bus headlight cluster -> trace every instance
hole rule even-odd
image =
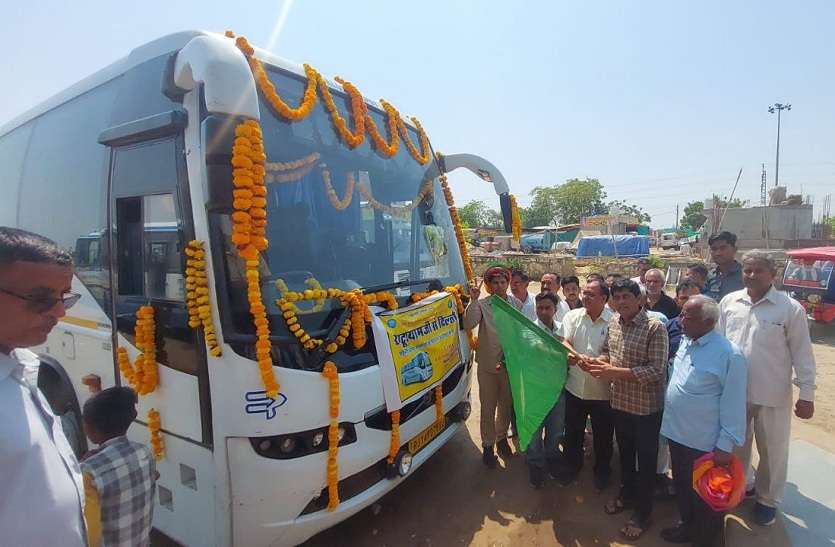
[[[807,298],[808,302],[812,303],[813,304],[818,304],[820,303],[822,299],[820,295],[818,294],[809,294]]]
[[[251,444],[256,453],[263,457],[274,459],[292,459],[306,456],[312,454],[326,451],[328,447],[327,438],[327,427],[323,427],[312,430],[266,437],[258,437],[250,438]],[[355,427],[352,423],[346,422],[339,425],[338,435],[339,447],[355,442],[357,438]]]

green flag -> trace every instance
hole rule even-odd
[[[493,295],[491,301],[494,317],[505,359],[505,363],[511,387],[517,427],[521,449],[526,450],[533,436],[550,410],[554,407],[565,384],[567,372],[567,349],[553,336],[535,324],[503,299]]]

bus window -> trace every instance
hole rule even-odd
[[[179,188],[175,139],[165,139],[115,148],[111,173],[111,187],[114,198],[116,255],[115,302],[118,331],[130,341],[134,340],[135,313],[139,306],[150,303],[154,306],[157,327],[158,361],[162,364],[186,373],[199,374],[204,366],[197,343],[197,332],[189,327],[185,300],[183,244],[188,238],[185,228],[189,223]]]

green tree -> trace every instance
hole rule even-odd
[[[706,216],[703,214],[704,206],[703,201],[696,201],[688,203],[684,208],[683,215],[680,221],[680,226],[683,228],[688,228],[696,231],[703,225],[706,220]]]
[[[561,185],[542,187],[536,187],[531,191],[532,203],[528,210],[528,225],[550,225],[579,223],[582,217],[605,213],[608,210],[603,201],[607,195],[598,179],[589,178],[583,179],[571,178]]]
[[[704,214],[704,203],[701,201],[694,201],[687,204],[683,210],[683,216],[680,221],[681,228],[689,228],[693,230],[698,230],[705,222],[707,217]],[[748,201],[735,198],[729,201],[727,197],[723,197],[713,194],[712,198],[715,208],[720,210],[726,207],[733,208],[739,208],[748,206]]]
[[[610,214],[612,213],[612,209],[615,208],[619,210],[621,215],[628,215],[636,217],[640,223],[649,223],[651,219],[650,215],[641,208],[635,205],[626,203],[620,200],[614,200],[608,204],[608,209]]]
[[[486,226],[490,209],[483,201],[477,200],[473,200],[458,209],[459,216],[462,222],[473,228],[484,227]]]
[[[496,229],[503,230],[503,218],[500,212],[490,208],[488,208],[486,213],[485,222],[484,226],[487,227]],[[521,207],[520,209],[520,216],[521,214]]]

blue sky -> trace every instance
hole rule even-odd
[[[529,203],[530,188],[559,183],[570,177],[598,177],[612,198],[638,203],[653,216],[653,226],[672,225],[676,204],[729,193],[739,168],[745,169],[736,195],[758,202],[762,162],[767,164],[769,184],[773,184],[776,119],[766,111],[773,102],[791,102],[794,108],[783,117],[780,180],[796,193],[812,194],[817,204],[835,188],[835,41],[832,37],[835,2],[717,1],[500,2],[482,1],[371,2],[316,2],[294,1],[272,51],[286,58],[312,64],[325,74],[348,77],[369,97],[383,97],[421,119],[436,148],[448,153],[472,152],[490,159],[501,169],[523,205]],[[139,2],[35,2],[19,4],[0,19],[0,70],[6,83],[0,103],[0,123],[129,52],[134,47],[167,33],[192,28],[220,31],[233,29],[261,47],[269,43],[284,2],[145,1]],[[497,207],[497,201],[489,185],[469,175],[451,177],[458,203],[480,198]]]

